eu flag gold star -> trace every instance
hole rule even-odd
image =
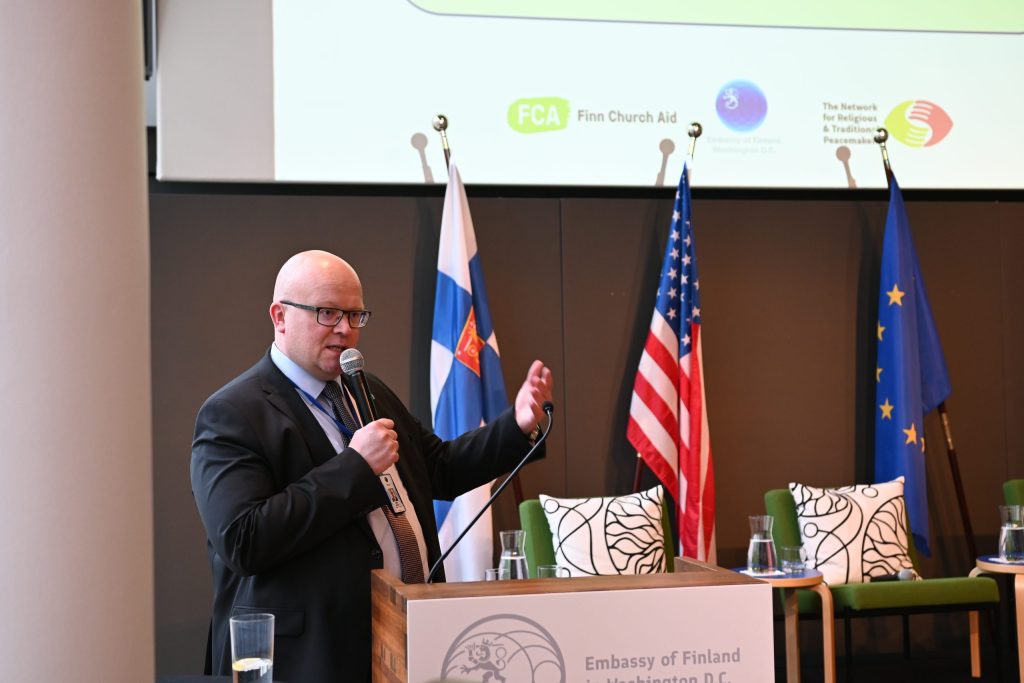
[[[894,407],[891,403],[890,405],[888,398],[886,398],[884,403],[879,406],[882,412],[881,419],[887,419],[891,420],[892,416],[891,414]]]
[[[877,326],[877,336],[879,341],[882,341],[883,337],[882,336],[883,332],[886,328],[880,324],[880,320]]]
[[[907,438],[905,445],[915,443],[917,442],[917,437],[915,424],[913,422],[909,429],[903,429],[902,431],[906,434]]]
[[[880,382],[880,378],[883,370],[881,367],[876,367],[876,382]]]
[[[905,294],[906,293],[899,290],[897,284],[894,284],[892,290],[886,292],[889,298],[889,306],[894,304],[902,306],[902,299]]]

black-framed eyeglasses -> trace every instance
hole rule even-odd
[[[316,319],[319,324],[330,327],[336,327],[346,315],[351,328],[361,328],[366,326],[372,312],[368,310],[358,310],[346,311],[341,309],[328,307],[320,307],[296,303],[283,299],[279,303],[316,313]]]

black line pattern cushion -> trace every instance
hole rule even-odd
[[[660,573],[666,571],[665,548],[662,520],[663,489],[660,485],[649,490],[618,497],[561,499],[543,495],[539,498],[551,531],[557,565],[568,569],[571,576]]]
[[[889,482],[829,489],[790,483],[789,487],[795,502],[802,543],[808,558],[808,565],[822,571],[826,584],[858,583],[868,581],[870,577],[890,575],[900,570],[913,568],[908,552],[907,525],[904,496],[904,477]]]

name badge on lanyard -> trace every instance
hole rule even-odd
[[[389,506],[394,514],[405,514],[406,508],[399,491],[391,475],[386,473],[378,475],[388,495]]]

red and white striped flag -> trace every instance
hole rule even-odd
[[[676,501],[681,555],[712,563],[716,562],[714,507],[714,481],[703,378],[702,346],[699,287],[696,259],[690,220],[690,198],[688,168],[684,165],[671,223],[651,326],[635,379],[627,431],[629,441]]]

